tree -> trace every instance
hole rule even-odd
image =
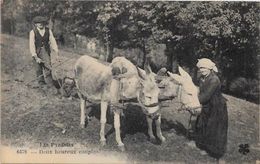
[[[52,22],[60,21],[61,27],[65,27],[60,31],[64,31],[68,34],[79,34],[88,37],[97,37],[107,49],[107,61],[113,60],[113,51],[115,47],[123,49],[132,48],[140,48],[144,55],[138,59],[144,64],[146,57],[156,44],[166,44],[166,55],[168,62],[168,69],[176,72],[177,65],[179,64],[189,67],[190,70],[194,70],[198,58],[205,57],[210,58],[216,62],[222,76],[229,81],[238,76],[243,76],[247,78],[257,78],[256,71],[258,67],[257,56],[259,52],[259,17],[257,14],[259,11],[259,3],[251,2],[190,2],[148,1],[140,2],[132,1],[128,2],[118,1],[111,1],[107,2],[103,1],[71,1],[67,0],[63,1],[41,0],[12,0],[8,1],[4,1],[1,7],[3,12],[1,20],[10,22],[11,33],[15,33],[15,29],[19,29],[22,24],[19,20],[23,20],[24,16],[27,24],[23,24],[24,28],[30,22],[34,16],[39,14],[48,16]]]
[[[23,10],[22,5],[23,7],[23,1],[19,0],[10,0],[8,1],[3,1],[1,5],[2,16],[1,14],[2,20],[3,30],[4,30],[11,34],[15,34],[15,27],[16,23],[19,19],[22,14],[23,14]]]
[[[99,32],[99,39],[100,37],[102,41],[106,43],[106,48],[107,54],[106,61],[111,62],[113,58],[113,50],[116,43],[117,29],[116,27],[124,10],[124,7],[125,3],[119,2],[108,2],[103,4],[97,8],[96,8],[98,12],[97,21],[97,29]]]

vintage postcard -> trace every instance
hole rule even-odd
[[[259,2],[227,1],[89,1],[64,0],[60,1],[50,0],[1,0],[1,134],[0,163],[260,163],[260,125],[259,50]]]

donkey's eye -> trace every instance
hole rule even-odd
[[[166,88],[166,86],[159,86],[158,88],[162,89]]]
[[[153,97],[149,96],[147,96],[145,97],[151,99]]]

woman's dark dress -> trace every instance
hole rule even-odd
[[[224,154],[226,150],[227,140],[228,118],[227,108],[225,99],[221,93],[221,84],[219,79],[215,73],[211,72],[205,79],[200,79],[200,88],[199,99],[202,106],[202,112],[198,117],[196,121],[196,132],[197,136],[196,141],[196,145],[200,148],[204,150],[210,155],[216,158],[220,158]]]

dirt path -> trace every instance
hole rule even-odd
[[[3,145],[18,147],[23,146],[34,148],[38,148],[40,143],[73,143],[75,148],[81,149],[83,148],[93,154],[105,153],[123,157],[128,161],[150,161],[157,162],[161,161],[169,162],[178,161],[188,163],[200,162],[207,163],[216,162],[212,157],[200,155],[199,151],[188,146],[188,140],[185,135],[185,129],[187,128],[189,115],[188,113],[181,113],[176,110],[180,106],[176,101],[169,102],[165,102],[162,111],[162,127],[163,133],[167,139],[166,143],[160,145],[152,144],[147,140],[146,131],[146,124],[144,116],[138,107],[130,105],[125,112],[125,116],[122,120],[125,131],[125,136],[123,141],[127,147],[127,151],[123,153],[117,151],[116,143],[113,132],[107,136],[107,146],[101,149],[99,145],[99,122],[98,115],[99,109],[97,108],[94,113],[95,116],[85,129],[79,128],[79,122],[80,112],[78,99],[69,100],[67,99],[59,99],[47,93],[42,92],[32,87],[37,84],[33,82],[28,86],[24,86],[35,78],[28,49],[28,40],[1,34],[1,40],[1,121],[1,138]],[[258,115],[258,105],[226,95],[228,102],[229,121],[228,142],[228,151],[222,159],[229,163],[237,163],[246,162],[255,163],[255,159],[260,159],[260,153],[250,147],[250,152],[246,155],[239,153],[239,144],[243,144],[247,143],[251,146],[257,144],[259,126]],[[65,74],[71,75],[74,61],[80,55],[66,51],[60,51],[62,60],[71,59],[70,63],[62,65],[61,77]],[[108,117],[107,132],[111,127],[112,117]]]

